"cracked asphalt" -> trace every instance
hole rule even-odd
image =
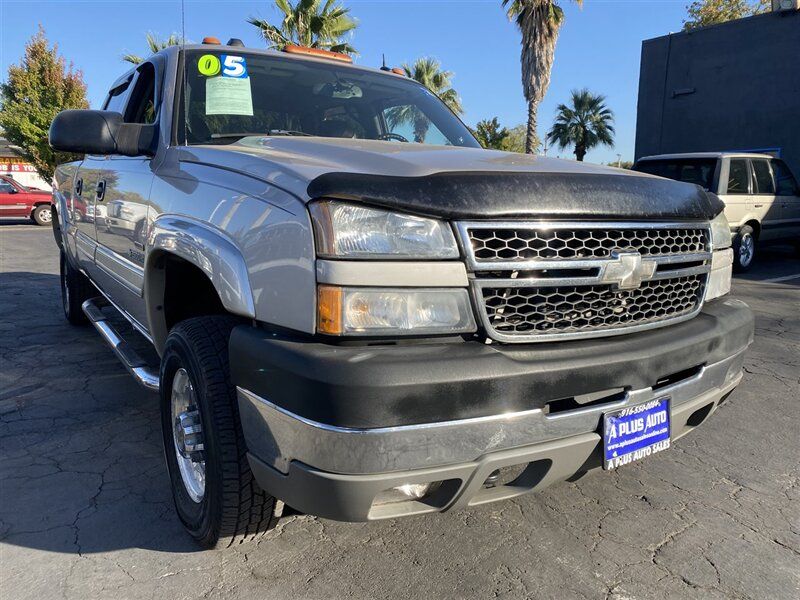
[[[756,341],[748,355],[744,383],[710,421],[676,443],[671,450],[613,473],[599,472],[517,500],[454,513],[367,524],[343,524],[305,516],[287,517],[260,542],[221,551],[199,551],[184,533],[174,512],[162,456],[156,396],[139,389],[92,329],[69,327],[60,310],[56,246],[48,229],[10,222],[0,224],[0,596],[4,600],[66,598],[493,598],[800,598],[800,277],[779,283],[763,283],[767,279],[800,273],[800,261],[785,248],[764,252],[752,274],[735,281],[733,294],[749,303],[757,315]]]

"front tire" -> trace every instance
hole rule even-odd
[[[52,209],[50,205],[44,204],[46,205],[40,205],[35,208],[31,216],[32,220],[38,225],[43,226],[47,226],[51,224],[52,220]]]
[[[63,250],[60,253],[60,278],[62,302],[62,306],[66,320],[73,325],[85,325],[88,321],[82,309],[82,303],[93,297],[96,293],[93,286],[86,276],[70,264]]]
[[[755,257],[757,237],[753,228],[748,225],[744,225],[738,232],[733,241],[734,261],[733,267],[735,272],[746,272],[751,267]]]
[[[176,510],[187,531],[204,547],[225,547],[255,538],[273,526],[275,499],[258,486],[248,465],[245,443],[239,417],[236,390],[231,381],[228,360],[228,342],[231,331],[240,321],[227,315],[187,319],[174,327],[167,338],[161,363],[160,385],[162,430],[165,453]]]

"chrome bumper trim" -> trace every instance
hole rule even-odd
[[[735,354],[719,362],[704,367],[695,376],[655,391],[651,388],[632,390],[620,401],[547,416],[541,409],[454,421],[371,429],[355,429],[332,426],[307,419],[281,408],[243,388],[237,388],[240,411],[249,451],[264,462],[286,474],[291,461],[298,461],[322,471],[345,474],[368,474],[437,467],[477,460],[485,454],[533,444],[538,444],[577,435],[597,432],[604,412],[666,396],[671,396],[673,414],[682,406],[704,396],[712,397],[716,400],[740,383],[745,347]]]

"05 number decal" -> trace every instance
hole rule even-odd
[[[221,55],[222,66],[222,75],[226,77],[243,78],[247,78],[247,70],[245,58],[241,56],[227,55]]]

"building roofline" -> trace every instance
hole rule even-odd
[[[779,11],[773,11],[771,10],[764,13],[746,16],[741,18],[697,28],[687,31],[671,32],[667,34],[643,40],[642,44],[653,42],[671,37],[692,35],[701,32],[712,30],[718,28],[730,27],[765,18],[774,18],[776,15],[781,18],[785,18],[791,15],[800,16],[800,11],[787,10]]]

